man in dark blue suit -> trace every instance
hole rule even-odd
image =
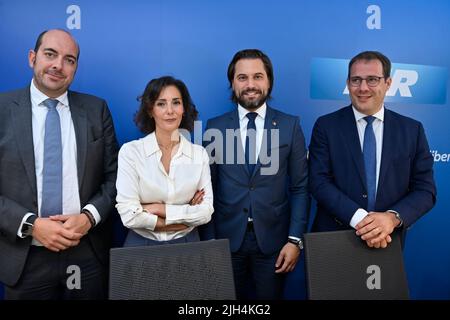
[[[333,113],[320,117],[315,123],[309,149],[310,186],[313,197],[317,200],[317,213],[313,226],[313,231],[328,231],[355,228],[357,234],[369,247],[386,248],[391,241],[391,233],[397,228],[401,227],[405,230],[434,206],[436,199],[436,190],[433,175],[433,160],[424,131],[421,123],[389,110],[384,106],[384,98],[392,82],[390,75],[391,64],[388,58],[379,52],[367,51],[355,56],[349,63],[347,83],[352,104]]]
[[[278,299],[282,297],[285,274],[293,270],[298,260],[302,243],[301,238],[307,226],[310,200],[307,189],[307,161],[304,137],[297,117],[283,113],[267,106],[266,102],[270,95],[273,84],[273,68],[270,60],[261,50],[249,49],[237,52],[228,67],[228,78],[232,92],[232,99],[237,105],[237,109],[208,121],[205,139],[212,142],[206,146],[212,157],[211,171],[214,193],[214,204],[215,212],[204,233],[206,238],[226,238],[230,240],[234,274],[238,299],[248,298],[246,291],[247,280],[253,280],[256,290],[256,299]]]

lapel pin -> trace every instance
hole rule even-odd
[[[272,124],[273,126],[277,126],[277,122],[274,120],[273,119]]]

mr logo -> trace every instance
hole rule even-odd
[[[395,96],[398,90],[401,97],[412,97],[411,90],[410,92],[410,87],[416,84],[419,78],[417,71],[413,70],[405,70],[397,69],[394,73],[392,79],[392,84],[390,88],[386,94],[388,96]]]
[[[446,104],[448,76],[448,68],[436,66],[397,63],[393,63],[391,72],[392,82],[390,89],[386,94],[385,101],[390,102],[430,104]],[[313,58],[311,64],[311,73],[310,96],[314,99],[332,99],[337,100],[348,99],[348,89],[345,85],[347,80],[348,64],[349,60],[328,58]]]
[[[375,265],[371,265],[367,267],[367,269],[366,273],[371,275],[367,278],[366,285],[369,290],[371,290],[377,289],[377,290],[381,289],[381,270],[379,266]]]
[[[69,290],[77,289],[81,289],[81,271],[79,266],[75,265],[71,265],[67,267],[66,273],[71,275],[67,277],[66,284],[66,285]]]

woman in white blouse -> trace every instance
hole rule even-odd
[[[124,246],[136,246],[199,241],[199,236],[196,227],[210,221],[213,210],[213,197],[209,165],[209,158],[204,148],[189,141],[181,134],[179,129],[193,130],[194,122],[198,113],[183,82],[171,77],[167,76],[151,80],[147,85],[141,99],[141,105],[135,117],[136,124],[146,136],[123,145],[119,153],[116,207],[123,223],[129,230]]]

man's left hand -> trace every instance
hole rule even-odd
[[[63,223],[63,227],[73,232],[79,233],[85,235],[86,235],[91,227],[91,224],[88,217],[84,214],[75,214],[71,215],[67,214],[68,215],[58,215],[50,216],[49,218],[54,221],[59,221]]]
[[[290,243],[286,243],[280,252],[275,265],[276,269],[275,273],[285,273],[293,271],[299,258],[300,252],[300,248],[294,244]]]

